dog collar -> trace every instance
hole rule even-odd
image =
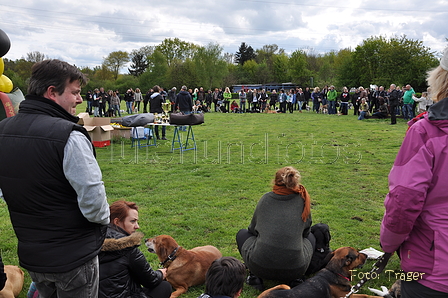
[[[339,273],[335,273],[338,275],[349,281],[350,281],[350,278],[347,277]]]
[[[160,262],[160,265],[165,268],[167,268],[170,264],[170,263],[176,259],[176,257],[175,255],[180,247],[179,245],[178,247],[174,249],[172,253],[168,256],[166,260],[162,262]]]

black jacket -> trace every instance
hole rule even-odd
[[[400,96],[400,92],[394,89],[395,90],[391,90],[393,91],[389,93],[389,104],[392,105],[398,105]]]
[[[190,95],[187,91],[183,90],[179,92],[176,98],[175,106],[181,111],[191,111],[192,109],[192,99]]]
[[[153,93],[150,97],[150,113],[161,113],[163,112],[162,105],[163,100],[164,102],[162,95],[159,93]]]
[[[163,279],[163,275],[161,271],[154,271],[146,260],[143,254],[138,248],[143,237],[143,233],[137,232],[130,235],[120,228],[111,224],[108,228],[106,238],[101,253],[99,254],[100,272],[99,298],[116,298],[145,297],[142,293],[142,286],[150,289],[155,287],[161,283]]]
[[[82,265],[96,256],[99,252],[104,239],[106,227],[88,221],[79,210],[76,192],[65,177],[63,169],[64,149],[70,134],[74,130],[80,131],[90,140],[89,136],[84,128],[76,124],[78,117],[73,116],[53,101],[42,97],[27,95],[25,100],[20,104],[18,115],[0,121],[0,185],[7,203],[12,224],[18,239],[18,254],[21,266],[33,272],[67,272]]]

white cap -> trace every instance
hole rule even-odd
[[[445,48],[442,58],[440,62],[440,66],[445,70],[448,71],[448,47],[446,48]]]

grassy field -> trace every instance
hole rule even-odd
[[[254,209],[260,197],[271,189],[273,177],[277,169],[287,165],[295,166],[302,174],[302,183],[309,191],[312,201],[312,215],[314,223],[323,222],[330,226],[332,238],[330,247],[352,246],[359,249],[371,247],[379,249],[379,229],[384,209],[383,202],[388,190],[387,177],[406,130],[406,123],[400,118],[397,125],[390,125],[388,120],[369,119],[359,122],[351,110],[349,116],[322,115],[309,112],[289,114],[232,114],[210,113],[205,115],[205,123],[194,128],[197,145],[197,150],[170,153],[171,141],[159,141],[157,147],[133,148],[129,139],[115,139],[109,147],[97,148],[97,158],[102,170],[109,202],[121,199],[137,202],[140,207],[140,230],[148,237],[163,234],[172,235],[180,245],[188,249],[197,246],[211,244],[219,248],[224,255],[241,259],[236,247],[235,236],[238,230],[248,226]],[[2,202],[0,226],[2,243],[1,248],[2,257],[6,264],[18,264],[16,253],[17,242],[10,223],[6,205]],[[368,286],[391,285],[395,280],[393,276],[383,275],[376,280],[370,281]],[[203,290],[204,286],[192,287],[183,297],[188,298],[197,297]],[[259,293],[246,285],[241,298],[256,297]],[[157,257],[140,247],[154,268],[158,267]],[[399,273],[399,264],[395,255],[386,268]],[[370,271],[373,260],[369,262],[353,279],[353,284],[366,272]],[[168,139],[172,138],[173,132],[171,127],[167,132]],[[31,280],[26,274],[25,289]],[[268,281],[265,285],[272,286],[276,283]],[[25,297],[25,290],[20,297]]]

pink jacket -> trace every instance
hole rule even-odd
[[[389,192],[384,203],[386,209],[381,226],[380,239],[382,247],[385,252],[400,251],[402,269],[406,272],[413,272],[424,273],[419,281],[423,285],[435,290],[443,292],[448,292],[448,155],[448,97],[432,106],[427,115],[422,119],[414,123],[410,123],[410,127],[399,151],[389,176]]]

